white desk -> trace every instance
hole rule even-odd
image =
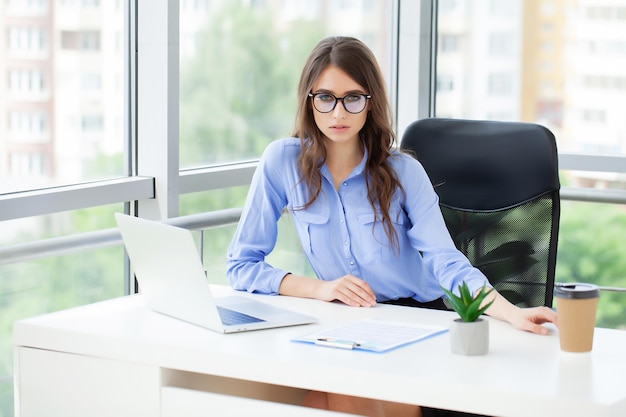
[[[565,354],[560,352],[557,333],[541,336],[515,330],[507,324],[490,319],[490,353],[481,357],[465,357],[450,354],[448,333],[382,354],[329,348],[291,342],[291,338],[311,332],[322,326],[332,326],[365,318],[375,318],[447,325],[455,313],[385,305],[369,308],[352,308],[341,304],[287,297],[254,296],[282,306],[318,316],[319,324],[223,335],[146,310],[140,296],[131,296],[15,322],[14,331],[17,416],[181,416],[212,415],[204,407],[216,409],[219,415],[321,415],[316,411],[279,403],[297,404],[306,390],[313,389],[497,416],[620,416],[626,416],[626,331],[596,329],[593,352],[589,354]],[[231,293],[229,288],[216,286],[215,293],[222,296]],[[244,396],[258,400],[235,399],[229,395]]]

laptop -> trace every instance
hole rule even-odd
[[[278,307],[242,296],[213,297],[193,236],[190,230],[115,212],[116,220],[133,269],[148,308],[157,312],[222,333],[231,333],[254,330],[317,323],[316,318]]]

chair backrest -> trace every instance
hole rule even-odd
[[[554,135],[545,127],[531,123],[431,118],[415,121],[406,129],[401,142],[401,149],[409,151],[422,163],[440,199],[440,206],[449,231],[458,249],[466,255],[472,264],[483,272],[498,291],[510,301],[519,306],[552,305],[560,212],[560,188],[556,145]]]

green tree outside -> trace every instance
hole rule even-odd
[[[572,202],[567,201],[562,203],[562,208],[557,257],[556,282],[584,282],[604,286],[626,288],[626,241],[624,237],[626,230],[626,208],[622,206],[603,204]],[[626,293],[610,292],[602,291],[600,296],[597,320],[598,327],[618,328],[626,329]]]
[[[299,71],[313,46],[323,35],[323,26],[309,22],[296,23],[297,30],[282,32],[272,27],[274,20],[269,13],[241,6],[238,2],[229,2],[227,7],[210,20],[198,38],[198,54],[193,60],[181,63],[180,106],[180,153],[181,167],[203,166],[209,163],[219,163],[256,159],[271,140],[291,135],[296,104],[296,88],[300,76]]]

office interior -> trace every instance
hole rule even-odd
[[[137,290],[112,213],[122,212],[170,222],[194,230],[210,283],[224,284],[225,254],[258,159],[268,142],[291,133],[297,81],[303,60],[321,37],[337,34],[359,37],[374,51],[385,75],[399,143],[405,128],[417,118],[440,117],[531,122],[548,127],[556,136],[559,153],[562,209],[556,275],[557,282],[589,282],[602,286],[597,323],[600,327],[626,329],[626,209],[626,123],[622,115],[626,96],[626,0],[382,0],[378,1],[222,0],[10,0],[0,3],[0,114],[0,381],[0,417],[13,415],[13,321],[130,294]],[[281,221],[279,244],[269,261],[311,275],[286,214]]]

